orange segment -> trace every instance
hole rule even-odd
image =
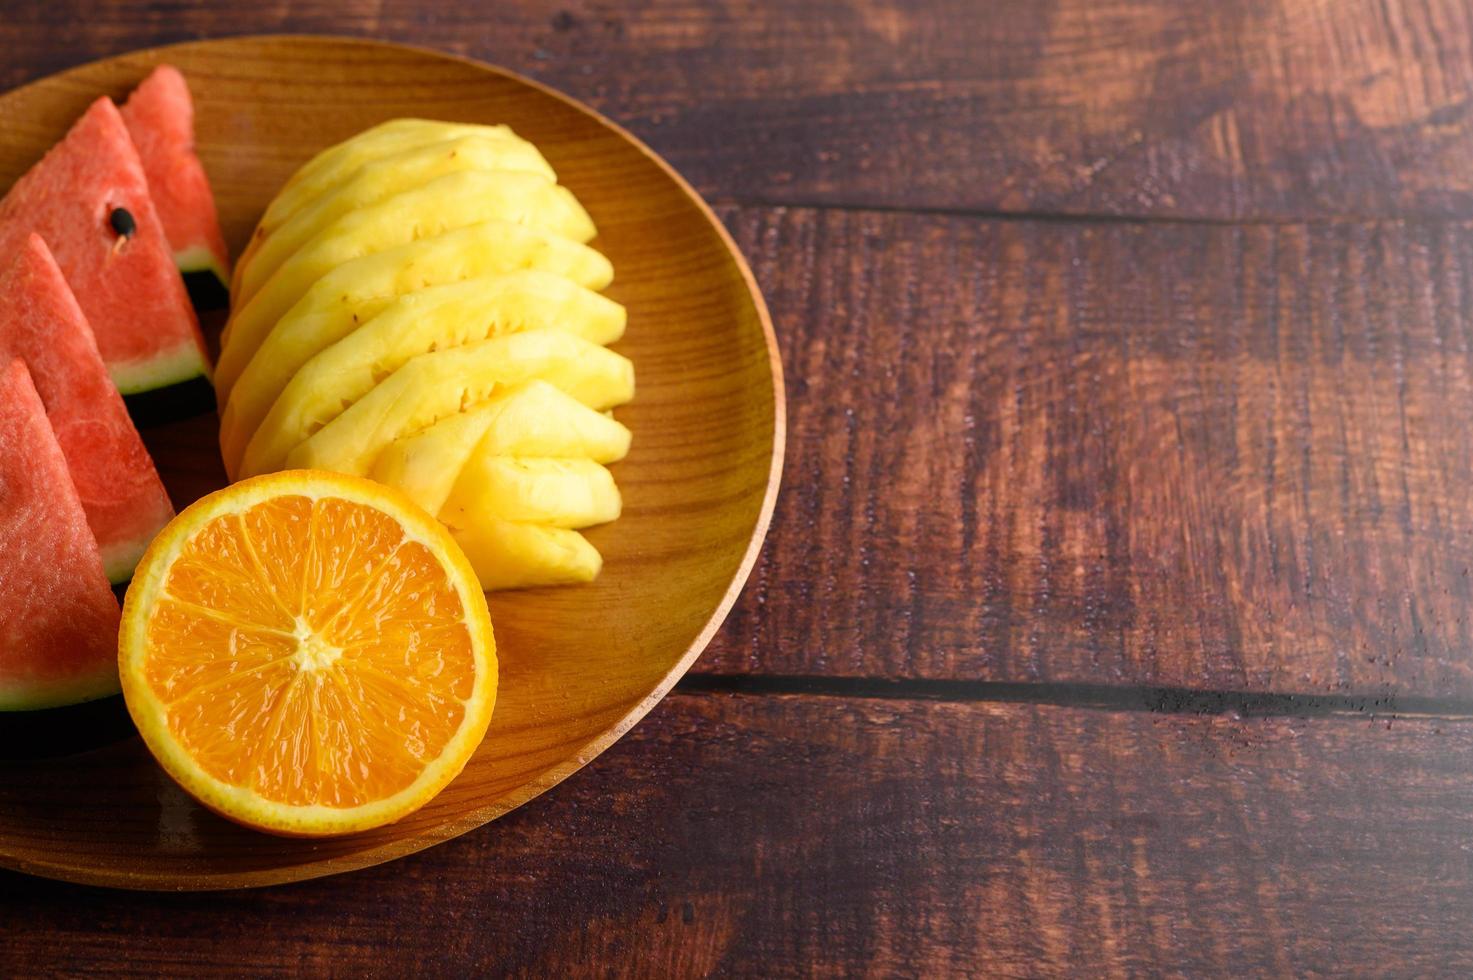
[[[167,585],[167,593],[175,598],[210,610],[241,623],[291,632],[295,625],[291,612],[283,607],[268,583],[256,571],[239,515],[230,514],[212,522],[186,543],[170,568]]]
[[[379,590],[391,593],[401,587],[397,576],[391,574],[383,581],[378,572],[395,563],[397,553],[405,541],[402,530],[391,516],[341,500],[319,500],[313,510],[312,529],[306,554],[303,589],[303,612],[316,630],[332,630],[337,619],[367,618],[366,611],[382,611],[381,604],[367,603],[367,610],[360,610],[364,596],[379,583]],[[437,562],[435,574],[444,582],[447,578]],[[461,613],[458,605],[449,614],[457,616]]]
[[[294,673],[286,659],[254,671],[228,674],[171,704],[167,716],[169,732],[202,769],[214,778],[236,785],[249,785],[255,777],[252,767],[254,755],[244,747],[263,744],[270,733],[282,690],[290,686]]]
[[[266,500],[241,514],[242,529],[251,546],[257,565],[265,575],[267,584],[273,594],[280,596],[298,595],[299,605],[304,563],[308,549],[309,527],[313,508],[311,498],[294,495]]]
[[[294,470],[243,482],[195,503],[166,528],[141,562],[126,600],[120,642],[120,665],[126,702],[146,743],[170,775],[202,803],[241,823],[278,833],[316,835],[361,830],[400,818],[425,803],[459,772],[485,733],[495,696],[496,664],[489,614],[474,573],[444,528],[399,493],[356,477]]]
[[[189,607],[173,599],[163,599],[154,612],[154,627],[149,636],[150,646],[145,664],[149,684],[165,702],[175,702],[187,694],[197,692],[233,675],[258,670],[271,664],[282,662],[295,651],[295,638],[284,633],[248,627],[215,614],[202,607]]]

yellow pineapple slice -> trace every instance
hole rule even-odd
[[[523,142],[508,126],[448,122],[413,118],[401,118],[382,123],[322,151],[304,164],[286,182],[266,210],[259,224],[268,232],[281,224],[301,207],[349,178],[366,163],[415,147],[429,145],[464,136],[477,136]]]
[[[339,265],[391,247],[483,221],[503,220],[526,225],[584,243],[596,234],[591,218],[568,190],[536,174],[507,171],[484,173],[466,171],[449,174],[375,204],[346,214],[303,245],[272,274],[254,295],[233,297],[236,306],[222,338],[222,351],[241,341],[253,349],[312,284]]]
[[[465,528],[450,527],[451,535],[462,548],[485,591],[515,588],[583,583],[593,581],[602,567],[602,556],[578,531],[535,524],[522,524],[489,517],[481,517]]]
[[[532,228],[494,220],[458,228],[433,237],[410,242],[345,263],[322,277],[255,343],[238,332],[222,353],[213,375],[217,393],[225,408],[221,419],[228,422],[236,412],[260,419],[295,372],[317,353],[350,333],[400,296],[423,288],[525,268],[557,274],[589,289],[602,289],[612,281],[613,271],[609,260],[588,246]]]
[[[609,469],[591,460],[498,456],[480,452],[473,454],[440,511],[440,519],[451,527],[468,527],[482,515],[523,523],[532,523],[565,528],[578,528],[613,521],[620,515],[622,501]]]
[[[396,441],[380,453],[370,473],[375,481],[399,488],[430,514],[438,514],[473,453],[500,456],[531,456],[551,458],[584,458],[605,464],[624,458],[630,446],[630,430],[606,414],[594,411],[546,382],[538,380],[496,394],[487,402],[442,420],[416,434]]]
[[[286,385],[263,418],[240,410],[221,426],[221,447],[228,469],[235,469],[249,441],[269,458],[280,458],[414,356],[432,351],[446,350],[499,335],[534,330],[555,330],[570,333],[602,346],[621,337],[627,320],[623,306],[552,274],[525,270],[424,289],[402,297],[352,333],[310,359]],[[252,400],[256,406],[265,402],[264,397]]]
[[[285,461],[258,454],[256,439],[248,447],[241,471],[249,475],[283,467],[325,469],[359,475],[367,475],[379,454],[396,439],[423,430],[434,423],[491,397],[497,389],[539,378],[548,381],[582,403],[601,410],[628,401],[634,394],[634,367],[625,357],[570,334],[552,331],[534,331],[503,336],[413,358],[288,454]]]
[[[462,171],[521,171],[535,173],[555,182],[555,173],[535,147],[523,141],[475,134],[425,146],[417,146],[367,163],[347,180],[300,208],[277,228],[259,230],[237,262],[240,273],[236,297],[248,298],[288,256],[334,221],[353,210],[366,207],[450,173]]]

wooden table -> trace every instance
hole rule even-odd
[[[1079,973],[1464,974],[1473,968],[1473,188],[1473,4],[1458,0],[995,0],[814,0],[788,3],[574,0],[568,4],[321,0],[270,5],[22,0],[0,15],[0,85],[8,87],[90,58],[172,40],[244,32],[337,32],[414,42],[510,66],[592,103],[645,138],[714,202],[750,259],[772,307],[789,376],[789,468],[769,542],[742,600],[692,676],[619,745],[553,792],[492,825],[393,865],[294,886],[202,897],[113,893],[0,874],[0,971],[382,975],[913,976]]]

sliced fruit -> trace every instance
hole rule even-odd
[[[246,475],[286,466],[327,469],[361,475],[368,473],[380,452],[394,440],[420,431],[446,417],[490,398],[497,389],[542,378],[588,406],[601,409],[621,404],[634,395],[633,365],[623,356],[576,337],[559,332],[537,331],[515,334],[415,357],[281,460],[259,453],[253,439],[241,468]]]
[[[157,472],[100,357],[92,331],[53,257],[40,237],[31,234],[0,279],[0,360],[23,357],[41,398],[99,550],[108,579],[114,583],[126,581],[152,538],[174,516],[173,508]]]
[[[534,523],[566,528],[581,528],[618,519],[622,506],[620,494],[608,469],[590,460],[497,456],[478,452],[473,454],[438,515],[452,527],[468,527],[478,515],[488,515],[520,523]]]
[[[440,421],[418,433],[394,442],[379,455],[371,471],[371,478],[402,490],[429,513],[438,514],[473,453],[500,456],[528,456],[589,459],[602,464],[623,459],[630,446],[630,430],[609,416],[586,406],[546,382],[538,380],[498,393],[486,402]]]
[[[0,203],[0,255],[15,253],[32,232],[39,233],[50,247],[95,334],[99,351],[117,387],[125,395],[148,391],[208,375],[208,365],[198,324],[151,198],[143,168],[117,107],[106,97],[96,100],[61,142],[18,181]]]
[[[186,279],[198,273],[212,277],[216,284],[211,294],[224,298],[229,286],[229,261],[209,181],[195,149],[194,107],[186,81],[177,69],[167,64],[159,66],[134,90],[120,111],[141,159],[151,195],[176,262]]]
[[[461,546],[485,591],[591,582],[601,570],[602,556],[578,531],[535,524],[522,524],[481,515],[466,527],[451,527],[452,537]]]
[[[623,504],[609,470],[589,459],[496,456],[486,451],[485,442],[471,456],[439,512],[439,519],[447,525],[466,553],[485,590],[590,582],[602,568],[602,556],[584,537],[572,529],[617,520]]]
[[[472,135],[523,142],[506,125],[479,125],[410,118],[401,118],[382,123],[320,152],[296,171],[269,205],[260,222],[263,233],[268,234],[287,220],[301,207],[352,177],[357,170],[369,162],[408,149]]]
[[[424,289],[402,297],[356,330],[312,358],[287,384],[262,420],[240,411],[221,424],[221,447],[228,469],[235,469],[249,442],[268,458],[279,459],[415,356],[432,351],[447,350],[498,336],[525,331],[552,330],[568,333],[600,345],[619,339],[627,320],[622,306],[553,274],[525,270]]]
[[[305,280],[301,292],[318,276],[310,273],[321,264],[326,268],[397,245],[484,220],[502,220],[543,230],[585,243],[597,233],[591,219],[570,191],[542,174],[511,170],[486,172],[464,170],[445,174],[342,214],[307,238],[270,268],[259,268],[254,261],[242,269],[232,299],[237,305],[246,306],[259,294],[275,287],[278,292],[288,287],[272,281],[278,272],[293,269],[285,278],[287,285]]]
[[[318,279],[339,265],[391,247],[483,221],[504,219],[585,243],[596,231],[589,217],[567,189],[534,174],[511,172],[484,173],[462,172],[447,175],[369,207],[349,213],[315,236],[281,265],[255,294],[233,294],[234,311],[221,342],[223,346],[262,337]]]
[[[29,710],[80,702],[112,694],[118,690],[116,647],[119,613],[87,519],[41,401],[22,361],[13,359],[0,373],[0,543],[0,705],[0,710]]]
[[[233,485],[188,507],[152,545],[126,598],[118,659],[127,706],[146,744],[169,775],[206,807],[248,826],[285,835],[320,836],[358,831],[395,821],[427,802],[460,771],[486,733],[497,685],[495,647],[486,602],[467,560],[442,526],[391,488],[331,473],[287,472]]]
[[[555,182],[555,174],[535,147],[525,141],[489,137],[478,134],[420,147],[416,147],[367,163],[349,179],[298,210],[275,230],[259,230],[240,260],[242,268],[238,295],[251,296],[279,265],[305,243],[347,213],[371,205],[445,175],[462,171],[518,171],[535,173]]]
[[[264,414],[281,389],[307,360],[371,318],[400,295],[469,278],[527,268],[561,275],[589,289],[602,289],[612,280],[613,270],[606,258],[587,246],[556,235],[503,221],[486,221],[394,247],[345,263],[320,278],[294,306],[276,322],[238,323],[215,371],[216,390],[228,418],[232,411]],[[251,393],[239,408],[234,406],[236,386]]]

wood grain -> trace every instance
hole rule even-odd
[[[1473,940],[1465,927],[1473,873],[1465,844],[1473,830],[1473,722],[1431,719],[1185,717],[1034,706],[673,695],[627,739],[554,793],[465,838],[383,868],[280,888],[198,897],[126,894],[0,876],[1,963],[9,975],[88,972],[102,964],[139,973],[288,975],[719,976],[1205,975],[1230,966],[1241,975],[1459,975],[1473,969]]]
[[[790,376],[790,464],[770,543],[729,623],[702,663],[707,672],[1176,685],[1193,688],[1467,697],[1473,693],[1473,445],[1467,435],[1473,415],[1473,226],[1459,223],[1218,226],[1007,221],[838,211],[735,209],[724,213],[771,301]]]
[[[588,532],[606,560],[598,581],[575,589],[520,590],[491,597],[501,670],[496,709],[486,740],[455,782],[425,808],[394,826],[327,843],[272,838],[239,830],[205,814],[169,784],[136,742],[62,765],[0,764],[0,865],[125,887],[216,888],[292,880],[364,866],[429,846],[496,817],[552,786],[602,751],[649,710],[703,649],[747,576],[773,506],[783,441],[780,368],[765,308],[721,224],[667,167],[621,132],[573,102],[486,66],[395,46],[341,40],[267,39],[226,41],[170,48],[166,57],[187,76],[199,113],[199,151],[214,184],[222,226],[236,252],[277,187],[315,151],[389,118],[412,116],[507,125],[537,145],[599,224],[597,244],[618,271],[609,295],[628,309],[630,328],[617,348],[637,365],[639,396],[618,415],[635,434],[634,447],[615,469],[625,504],[621,520]],[[49,78],[0,97],[0,187],[25,170],[98,95],[124,96],[163,56],[140,52]],[[178,506],[223,483],[213,419],[206,415],[148,433],[147,441]],[[105,794],[102,810],[85,804]]]
[[[387,36],[487,58],[528,72],[614,113],[719,200],[1290,222],[1283,227],[1120,226],[750,207],[724,211],[772,301],[792,377],[793,451],[769,554],[700,668],[779,688],[815,674],[826,687],[987,695],[973,680],[1024,681],[1009,697],[1075,696],[1033,681],[1366,693],[1366,701],[1468,696],[1469,226],[1452,221],[1295,225],[1295,219],[1470,216],[1470,10],[1459,0],[1266,0],[991,3],[824,0],[803,4],[585,2],[232,4],[21,0],[0,17],[0,84],[16,84],[92,57],[209,34],[292,29]],[[677,693],[583,773],[491,826],[393,864],[296,885],[214,895],[124,894],[0,873],[0,973],[624,975],[1469,974],[1471,717],[1436,718],[1181,716],[1020,704]],[[209,426],[201,420],[149,432],[184,500],[219,480],[214,459],[182,452]],[[161,845],[187,840],[197,821],[160,786],[137,803],[158,808]],[[26,802],[39,831],[73,813]],[[83,814],[103,825],[116,814],[98,804]],[[90,760],[138,752],[125,740]],[[88,719],[111,740],[127,729]]]
[[[144,0],[24,0],[7,4],[0,45],[25,55],[0,68],[5,87],[102,55],[209,34],[290,31],[350,33],[418,43],[503,64],[564,89],[629,125],[710,196],[735,201],[1226,218],[1472,214],[1473,12],[1463,0],[1224,0],[1187,6],[1173,0],[974,3],[969,0],[823,0],[806,3],[593,0],[417,3],[412,0],[302,0],[289,4],[240,5],[216,0],[182,0],[163,6]]]

